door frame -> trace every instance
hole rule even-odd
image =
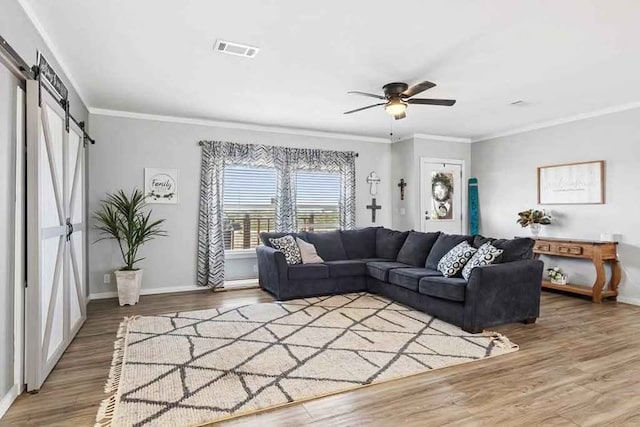
[[[14,295],[14,384],[19,395],[24,389],[24,340],[25,328],[24,315],[26,272],[26,91],[24,85],[19,85],[17,89],[17,98],[16,107],[18,115],[16,122],[16,134],[15,177],[16,181],[14,203],[14,260],[13,265]]]
[[[452,159],[425,157],[419,157],[419,163],[418,174],[420,185],[419,191],[420,195],[419,208],[420,208],[417,225],[421,231],[424,213],[427,209],[427,203],[423,186],[424,184],[422,178],[424,163],[439,163],[456,165],[460,165],[461,169],[461,178],[460,176],[462,194],[461,192],[461,234],[468,234],[468,212],[467,214],[468,195],[466,189],[466,163],[464,159]]]

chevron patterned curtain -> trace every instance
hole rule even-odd
[[[197,279],[199,286],[207,286],[213,289],[224,287],[224,252],[223,229],[223,185],[224,155],[221,151],[225,148],[224,144],[219,144],[212,142],[201,142],[202,152],[200,198],[199,221]]]
[[[350,152],[294,148],[252,144],[242,144],[220,141],[200,141],[202,152],[198,250],[198,285],[214,289],[223,287],[224,281],[223,198],[224,165],[237,165],[259,167],[274,167],[277,175],[274,225],[277,232],[296,232],[296,171],[301,169],[334,172],[340,173],[341,181],[339,222],[341,229],[355,229],[355,164],[356,152]]]

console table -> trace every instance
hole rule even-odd
[[[542,288],[558,290],[592,297],[593,303],[601,303],[603,298],[616,298],[618,294],[617,288],[621,278],[621,271],[617,255],[617,248],[618,242],[610,241],[597,241],[539,237],[534,239],[534,256],[536,260],[541,255],[545,255],[585,259],[591,260],[596,270],[596,277],[593,287],[571,284],[561,285],[543,279]],[[605,264],[609,264],[611,268],[611,278],[606,284]]]

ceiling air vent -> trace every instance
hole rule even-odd
[[[254,58],[257,54],[259,52],[259,48],[251,46],[230,42],[222,40],[217,40],[213,49],[217,52],[246,57],[250,58]]]

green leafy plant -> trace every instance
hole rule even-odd
[[[151,220],[151,210],[146,211],[147,204],[146,199],[142,191],[134,189],[129,196],[122,189],[114,194],[108,194],[102,202],[101,206],[94,216],[97,222],[96,227],[101,236],[96,242],[104,240],[115,240],[118,244],[125,266],[120,270],[135,270],[134,265],[145,258],[137,258],[137,254],[140,247],[156,237],[167,236],[166,232],[160,228],[165,219]]]
[[[566,277],[565,276],[560,268],[560,267],[557,266],[552,268],[547,269],[547,274],[550,279],[558,281],[563,279]]]
[[[551,224],[551,216],[547,214],[544,210],[530,209],[518,213],[517,223],[521,225],[523,228],[528,226],[532,224],[536,224],[547,225]]]

